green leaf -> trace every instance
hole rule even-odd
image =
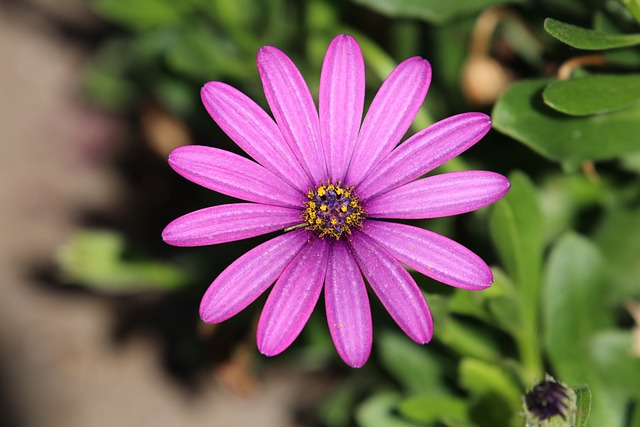
[[[499,255],[504,264],[506,271],[516,286],[537,287],[540,279],[542,258],[542,219],[538,205],[536,189],[526,175],[520,172],[516,172],[509,176],[511,187],[508,194],[494,205],[490,218],[490,232]]]
[[[185,284],[186,277],[182,270],[177,267],[155,261],[143,259],[133,259],[129,260],[124,258],[125,244],[123,237],[119,234],[108,231],[83,231],[75,234],[70,242],[58,252],[58,262],[63,280],[76,284],[80,284],[101,292],[135,292],[143,290],[156,289],[172,290]]]
[[[378,351],[381,365],[406,389],[414,393],[427,394],[438,394],[447,391],[442,379],[442,364],[434,357],[434,353],[429,351],[424,347],[416,344],[404,336],[390,331],[384,331],[377,339]]]
[[[489,323],[494,322],[493,313],[488,305],[494,300],[512,297],[514,293],[513,286],[508,278],[502,270],[496,267],[492,267],[494,281],[490,287],[479,292],[460,289],[455,289],[453,294],[446,299],[446,310],[452,314],[459,314],[474,317]],[[429,296],[430,305],[433,296]]]
[[[638,283],[640,283],[640,263],[638,259],[640,252],[640,209],[624,209],[620,207],[613,207],[606,211],[599,226],[596,230],[594,236],[594,241],[602,251],[607,262],[608,267],[606,271],[607,283],[607,292],[604,299],[609,303],[615,303],[638,294]]]
[[[626,155],[620,159],[621,168],[627,171],[632,172],[636,174],[640,174],[640,151],[630,153]]]
[[[600,50],[632,46],[640,44],[640,34],[627,34],[623,35],[617,34],[610,34],[580,27],[559,21],[548,17],[544,22],[544,27],[547,32],[557,39],[575,48],[593,50]]]
[[[636,20],[639,24],[640,22],[640,0],[621,0],[623,5],[626,7]]]
[[[381,392],[370,397],[361,404],[356,410],[355,417],[357,422],[360,427],[415,427],[414,423],[406,421],[394,415],[395,410],[397,405],[400,400],[400,394],[389,392]]]
[[[468,421],[468,405],[466,401],[462,399],[449,396],[416,396],[405,399],[398,404],[398,411],[405,417],[417,422],[429,424],[435,423],[439,421],[447,423],[455,423],[459,424]]]
[[[544,88],[552,81],[544,79],[517,82],[509,87],[502,95],[494,107],[492,114],[493,125],[496,129],[523,143],[545,157],[576,167],[585,160],[601,160],[610,159],[640,149],[640,139],[636,136],[640,135],[640,105],[607,114],[590,116],[570,116],[560,113],[545,105],[541,96]]]
[[[594,335],[590,343],[590,354],[592,355],[596,368],[599,372],[608,390],[614,390],[619,393],[634,399],[640,399],[640,389],[637,384],[640,384],[640,358],[635,355],[633,350],[634,344],[634,337],[630,330],[607,330]]]
[[[525,368],[527,381],[531,382],[542,375],[542,364],[539,351],[538,311],[540,294],[542,255],[543,250],[542,237],[542,219],[538,205],[536,189],[526,175],[516,172],[510,176],[511,188],[508,194],[494,205],[489,222],[492,239],[504,266],[514,285],[516,293],[516,308],[518,316],[513,320],[520,327],[514,332]]]
[[[512,375],[499,364],[485,362],[470,358],[464,358],[459,365],[459,384],[480,402],[483,406],[482,419],[491,419],[494,425],[506,426],[513,423],[521,409],[521,391]]]
[[[588,385],[572,386],[572,388],[576,395],[576,410],[575,427],[587,427],[587,422],[590,414],[591,406],[591,393],[590,389]]]
[[[640,427],[640,405],[635,404],[632,410],[632,414],[630,414],[630,422],[628,426],[629,427]]]
[[[462,15],[477,13],[489,7],[509,3],[521,3],[521,1],[513,0],[461,0],[453,1],[431,0],[353,0],[354,2],[371,8],[385,15],[392,17],[404,17],[421,19],[433,23],[440,24]]]
[[[603,256],[595,245],[585,238],[574,234],[567,234],[560,239],[552,249],[549,258],[542,304],[545,346],[548,357],[557,378],[566,383],[580,384],[585,383],[591,387],[593,398],[590,419],[594,426],[602,425],[621,427],[624,417],[624,409],[628,400],[623,389],[612,374],[623,361],[620,357],[619,346],[597,339],[598,335],[610,329],[614,324],[613,313],[604,303],[608,288],[605,278],[605,264]]]
[[[210,80],[224,76],[233,76],[238,79],[255,76],[254,52],[250,55],[244,53],[235,45],[223,36],[218,34],[206,26],[192,26],[183,29],[183,33],[170,47],[167,52],[167,62],[169,66],[178,72],[194,78]]]
[[[547,105],[563,113],[579,116],[604,113],[624,108],[640,101],[640,75],[636,74],[628,75],[597,75],[552,82],[543,90],[543,99]]]
[[[352,420],[354,408],[361,398],[363,390],[368,390],[371,384],[376,382],[377,377],[363,370],[352,371],[347,378],[339,383],[328,392],[324,393],[320,403],[315,407],[314,412],[323,425],[334,427],[347,427],[352,425]]]
[[[607,310],[603,310],[602,303],[606,293],[604,283],[605,263],[599,249],[586,239],[575,234],[567,234],[561,238],[553,248],[549,256],[542,306],[545,344],[549,357],[561,381],[569,383],[588,383],[590,378],[588,360],[584,357],[588,350],[587,346],[589,338],[597,331],[608,327],[612,324],[611,316]]]
[[[179,23],[183,18],[183,14],[191,8],[190,2],[178,2],[170,0],[137,0],[133,6],[130,0],[92,0],[92,8],[100,15],[117,23],[135,30],[145,30]]]
[[[498,344],[487,328],[462,322],[451,316],[439,316],[439,332],[437,339],[460,354],[464,356],[472,357],[488,361],[497,361],[501,355]]]
[[[612,184],[607,179],[594,180],[589,178],[582,172],[559,175],[555,174],[548,176],[539,187],[541,209],[544,219],[544,228],[545,242],[550,242],[565,232],[575,227],[580,215],[584,209],[597,207],[610,197],[613,191]]]

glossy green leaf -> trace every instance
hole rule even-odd
[[[609,34],[577,26],[559,21],[548,17],[544,22],[544,27],[547,32],[557,39],[575,48],[593,50],[600,50],[632,46],[640,44],[640,34]]]
[[[576,167],[585,160],[599,160],[610,159],[640,149],[640,106],[631,107],[608,114],[589,116],[569,116],[556,111],[544,104],[542,97],[543,89],[552,81],[544,79],[523,81],[511,85],[502,95],[494,107],[492,114],[493,124],[496,129],[523,143],[545,157]]]
[[[591,407],[591,398],[592,398],[590,389],[588,385],[580,385],[571,387],[574,392],[576,396],[576,406],[575,423],[575,427],[587,427],[587,424],[590,413]]]
[[[461,423],[468,421],[468,405],[466,401],[462,399],[449,396],[414,396],[401,401],[398,406],[398,411],[405,417],[416,422],[430,424],[440,421],[448,422]]]
[[[452,1],[430,0],[353,0],[354,2],[371,8],[385,15],[392,17],[401,17],[416,18],[435,23],[443,23],[461,15],[476,13],[481,11],[489,7],[507,3],[518,3],[521,1],[513,0],[462,0]]]
[[[628,75],[596,75],[554,82],[550,83],[543,91],[543,98],[546,104],[554,109],[567,114],[579,116],[604,113],[624,108],[640,101],[640,75],[636,74]]]
[[[108,231],[83,231],[75,234],[70,242],[58,252],[58,262],[63,280],[70,283],[79,284],[101,292],[133,292],[152,289],[175,289],[185,284],[186,278],[183,271],[173,266],[155,261],[143,259],[124,259],[125,245],[123,237],[116,233]]]
[[[414,393],[427,394],[436,394],[446,392],[442,377],[442,365],[426,347],[417,345],[405,336],[385,330],[376,340],[381,365],[406,389]]]
[[[381,392],[370,397],[361,404],[356,410],[355,417],[357,422],[360,427],[415,427],[415,423],[404,420],[395,414],[396,407],[400,400],[400,394],[389,392]]]

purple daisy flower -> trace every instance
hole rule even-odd
[[[416,56],[399,64],[382,85],[362,121],[365,87],[364,59],[356,41],[348,35],[338,35],[331,43],[324,58],[319,89],[319,111],[299,70],[284,53],[270,45],[258,50],[257,63],[267,101],[276,121],[242,92],[220,82],[206,83],[201,92],[204,105],[217,125],[256,162],[220,149],[201,146],[179,147],[168,156],[171,167],[184,177],[207,188],[249,202],[210,207],[187,214],[171,222],[163,232],[163,241],[176,246],[211,245],[244,239],[276,231],[285,232],[247,252],[224,270],[211,284],[201,302],[200,315],[206,323],[220,323],[243,310],[275,282],[260,317],[256,342],[261,353],[270,356],[283,352],[301,332],[324,289],[327,321],[337,352],[348,365],[360,368],[368,359],[372,343],[372,320],[364,278],[401,329],[417,343],[429,343],[433,329],[431,314],[419,287],[402,264],[448,285],[473,290],[487,288],[493,281],[491,270],[478,256],[454,241],[424,229],[383,220],[388,219],[419,219],[441,217],[469,212],[495,202],[508,191],[509,181],[501,175],[485,171],[454,172],[417,179],[475,144],[490,130],[490,117],[480,113],[459,114],[436,123],[397,145],[411,124],[426,95],[432,74],[429,62]]]

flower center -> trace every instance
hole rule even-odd
[[[351,234],[351,227],[361,227],[365,213],[358,201],[358,197],[353,192],[353,186],[344,187],[339,183],[334,185],[330,182],[326,185],[322,185],[314,191],[310,190],[307,195],[308,201],[303,204],[307,207],[304,211],[304,217],[306,229],[315,231],[321,237],[328,235],[338,239],[344,234]]]

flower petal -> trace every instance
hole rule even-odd
[[[372,239],[363,233],[356,230],[352,235],[349,243],[359,267],[374,291],[392,317],[400,327],[410,338],[419,343],[426,343],[430,341],[433,331],[433,327],[431,315],[425,300],[419,288],[411,276],[395,257]]]
[[[319,91],[319,114],[322,138],[329,176],[332,182],[344,181],[346,172],[356,141],[362,117],[365,89],[365,75],[364,62],[360,48],[358,44],[353,37],[346,35],[338,35],[331,43],[327,50],[324,60],[321,75]]]
[[[251,157],[266,168],[275,173],[301,191],[306,192],[311,183],[283,137],[277,125],[269,115],[251,99],[238,90],[226,84],[219,82],[210,82],[205,84],[201,91],[201,97],[205,107],[213,119],[230,138]]]
[[[409,139],[399,146],[383,161],[374,170],[358,187],[358,194],[361,199],[366,199],[396,188],[413,180],[425,174],[468,149],[480,140],[489,130],[491,126],[490,118],[486,115],[481,113],[463,113],[440,121],[426,128]]]
[[[319,127],[319,120],[313,99],[303,78],[293,62],[282,52],[276,48],[269,46],[265,46],[258,51],[257,60],[259,71],[267,101],[285,139],[314,184],[326,179],[327,173],[321,142]]]
[[[200,307],[200,317],[207,323],[219,323],[233,316],[245,308],[266,290],[282,273],[286,267],[308,241],[308,232],[301,230],[295,230],[270,240],[260,245],[241,256],[223,271],[213,282],[204,295]]]
[[[332,242],[327,268],[325,286],[325,301],[327,320],[330,332],[337,351],[343,360],[350,366],[356,368],[364,365],[370,354],[372,343],[372,325],[370,307],[366,288],[361,274],[348,246],[342,241]]]
[[[281,206],[300,207],[305,197],[283,180],[263,167],[245,158],[230,152],[210,147],[200,146],[184,146],[173,150],[169,156],[169,164],[177,172],[184,177],[206,188],[240,199],[253,202]]]
[[[433,218],[460,214],[472,211],[486,206],[496,201],[506,194],[509,188],[509,181],[503,176],[496,173],[484,171],[463,171],[432,176],[412,182],[394,190],[375,197],[367,202],[366,207],[367,216],[377,218],[390,218],[413,219]]]
[[[302,330],[313,310],[319,297],[325,277],[329,247],[328,239],[314,239],[309,242],[288,265],[276,283],[266,302],[259,321],[257,333],[257,342],[259,350],[268,357],[281,353],[292,343]]]
[[[165,228],[162,234],[163,239],[166,243],[176,246],[200,246],[217,244],[244,239],[264,234],[301,223],[301,210],[283,207],[248,203],[230,204],[211,207],[192,212],[174,220]]]
[[[381,86],[372,103],[366,115],[358,137],[345,182],[350,185],[356,185],[386,156],[401,139],[410,126],[425,98],[431,79],[431,67],[427,61],[417,56],[406,60],[397,66]]]
[[[479,290],[489,287],[493,281],[492,272],[485,262],[473,252],[456,242],[438,234],[417,227],[401,224],[368,220],[364,225],[363,232],[373,239],[396,257],[399,261],[425,275],[443,283],[460,288],[472,290]]]

